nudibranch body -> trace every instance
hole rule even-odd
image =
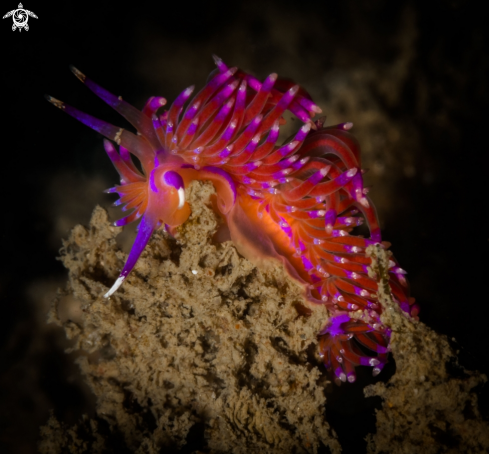
[[[73,67],[74,74],[97,95],[129,121],[138,130],[135,134],[97,119],[51,97],[49,101],[110,140],[104,140],[105,149],[121,177],[120,184],[107,191],[121,196],[116,203],[131,213],[114,224],[122,226],[141,218],[136,239],[120,275],[105,297],[110,297],[121,285],[133,268],[155,229],[163,225],[170,231],[186,221],[190,213],[184,190],[192,180],[210,180],[216,188],[217,208],[227,224],[231,238],[244,256],[259,265],[265,260],[278,259],[284,264],[289,274],[303,285],[305,296],[310,302],[326,305],[332,316],[319,335],[320,354],[327,368],[333,371],[337,381],[355,381],[355,365],[372,366],[374,375],[378,374],[387,361],[390,332],[379,320],[381,308],[377,301],[377,282],[368,275],[369,260],[364,251],[370,244],[383,244],[375,210],[363,185],[359,144],[348,132],[352,123],[325,127],[322,119],[313,122],[312,118],[321,111],[304,89],[271,73],[262,83],[254,77],[235,68],[229,68],[216,56],[217,71],[202,90],[191,99],[194,87],[186,88],[167,110],[161,111],[167,100],[153,96],[140,111],[102,88]],[[408,292],[403,270],[392,259],[389,280],[392,294],[405,312],[416,315],[418,310]],[[278,146],[279,129],[286,111],[295,115],[303,124],[293,138]],[[370,231],[369,239],[354,235],[353,229],[364,222]],[[140,161],[142,172],[135,166],[131,155]],[[367,314],[364,318],[351,317],[353,312]],[[118,152],[111,141],[120,146]]]

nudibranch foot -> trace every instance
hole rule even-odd
[[[380,323],[381,306],[377,298],[378,282],[370,269],[371,261],[365,249],[374,243],[389,247],[382,239],[376,212],[364,186],[359,144],[349,132],[353,125],[349,122],[325,127],[325,117],[312,120],[321,110],[302,87],[272,72],[263,82],[235,67],[228,67],[219,57],[213,56],[217,67],[202,90],[194,95],[194,86],[186,88],[166,110],[166,98],[152,96],[141,111],[101,87],[75,68],[71,68],[76,77],[101,99],[128,120],[137,134],[107,123],[48,96],[49,102],[104,136],[104,147],[120,176],[120,183],[106,192],[119,194],[117,204],[130,214],[114,223],[121,226],[140,220],[135,242],[115,283],[105,294],[106,299],[116,292],[132,270],[154,231],[163,225],[171,232],[189,218],[190,208],[185,198],[185,188],[194,180],[210,180],[217,192],[216,208],[227,225],[230,236],[241,254],[259,266],[279,260],[304,289],[304,298],[315,304],[325,305],[331,316],[319,334],[319,351],[324,363],[333,373],[338,383],[356,381],[355,366],[370,366],[377,375],[386,363],[389,349],[390,331]],[[405,312],[416,316],[419,309],[409,295],[404,271],[393,258],[389,270],[389,284],[392,295]],[[286,111],[294,115],[302,122],[296,133],[282,144],[277,144]],[[368,237],[356,235],[361,225]],[[133,160],[139,160],[141,171]]]

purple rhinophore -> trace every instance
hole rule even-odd
[[[184,188],[184,183],[182,178],[177,172],[173,171],[166,171],[163,175],[162,179],[164,183],[168,185],[173,187],[178,190],[182,188]]]

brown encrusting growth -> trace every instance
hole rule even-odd
[[[215,453],[276,452],[316,452],[326,445],[333,454],[342,450],[327,420],[324,389],[328,378],[317,356],[317,333],[328,319],[324,306],[307,306],[302,297],[302,288],[288,277],[280,265],[261,271],[239,256],[231,242],[217,243],[214,238],[221,224],[210,205],[215,189],[208,183],[194,182],[186,192],[193,214],[172,239],[161,231],[156,233],[122,288],[108,300],[103,298],[125,260],[114,239],[122,229],[110,225],[105,211],[97,207],[88,228],[76,226],[63,248],[62,259],[70,274],[66,296],[55,301],[49,319],[62,325],[80,353],[79,365],[97,399],[96,419],[85,417],[71,429],[53,418],[42,429],[41,453],[81,452],[169,452],[197,439],[197,449]],[[480,452],[489,449],[489,426],[481,420],[472,388],[486,380],[483,375],[463,371],[460,378],[453,378],[446,368],[454,355],[444,336],[438,335],[421,323],[407,318],[380,285],[383,322],[393,330],[391,347],[398,369],[387,384],[379,383],[366,388],[366,396],[381,395],[383,407],[377,413],[377,432],[368,437],[368,448],[371,453],[446,452]],[[388,253],[372,246],[368,251],[374,259],[371,274],[386,283],[385,265]],[[78,301],[80,311],[68,307]]]
[[[70,271],[68,291],[80,301],[84,315],[79,321],[67,320],[63,322],[67,335],[75,341],[74,348],[86,352],[78,361],[97,399],[97,414],[110,423],[113,432],[120,433],[131,451],[157,452],[164,446],[181,447],[194,424],[203,427],[206,444],[213,452],[251,452],[262,449],[266,452],[313,452],[325,444],[334,452],[340,452],[339,444],[326,420],[324,391],[325,371],[309,360],[308,355],[316,350],[316,334],[327,319],[325,307],[318,308],[308,317],[299,315],[303,290],[288,278],[281,266],[262,272],[239,256],[231,242],[216,244],[212,239],[220,224],[208,200],[215,189],[208,183],[194,182],[186,193],[193,210],[189,221],[180,228],[174,242],[161,231],[155,234],[124,286],[108,300],[102,297],[124,261],[124,254],[118,250],[115,239],[122,229],[110,226],[106,211],[96,208],[88,229],[78,225],[64,246],[61,260]],[[52,419],[41,443],[43,452],[61,452],[54,446],[62,427]],[[80,430],[73,429],[63,434],[76,446]],[[56,303],[50,318],[60,323],[61,305]],[[86,422],[85,432],[98,433],[95,424]],[[94,450],[95,446],[85,445],[85,449]]]
[[[478,408],[476,394],[472,391],[476,386],[486,383],[487,379],[485,375],[465,370],[458,366],[454,351],[450,347],[446,336],[439,335],[422,323],[407,318],[386,292],[381,284],[379,290],[379,301],[385,307],[381,318],[383,323],[392,328],[391,347],[392,354],[396,362],[396,372],[387,384],[379,382],[366,388],[364,393],[368,397],[377,395],[383,398],[383,408],[377,412],[377,432],[368,436],[368,453],[374,453],[447,453],[478,453],[489,452],[489,424],[481,418]],[[372,245],[368,251],[373,259],[372,270],[385,282],[388,263],[388,253]]]

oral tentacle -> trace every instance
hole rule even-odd
[[[156,226],[156,221],[152,216],[145,214],[141,219],[135,241],[124,266],[119,276],[113,285],[104,296],[105,298],[109,298],[122,284],[132,270],[146,246]]]

